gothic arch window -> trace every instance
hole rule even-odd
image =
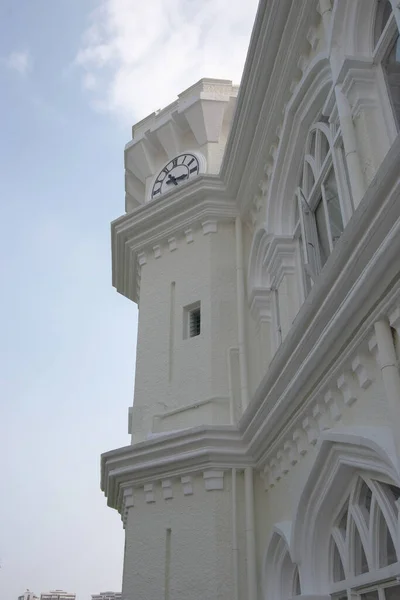
[[[294,235],[299,239],[304,267],[304,285],[306,294],[327,260],[342,232],[352,210],[349,192],[347,168],[344,156],[343,145],[340,132],[334,119],[331,126],[322,119],[310,128],[306,142],[303,167],[297,192],[297,200]]]
[[[397,128],[400,129],[400,36],[392,9],[392,3],[388,0],[378,0],[375,17],[374,30],[374,61],[381,64],[383,70]]]
[[[299,571],[297,565],[292,562],[287,543],[281,535],[275,532],[273,536],[268,549],[266,561],[265,593],[263,597],[267,600],[289,600],[301,595],[301,589]]]
[[[331,598],[337,600],[398,600],[400,596],[400,586],[397,577],[400,572],[399,553],[399,537],[398,530],[400,489],[388,483],[378,481],[363,475],[354,479],[334,520],[329,543],[329,556],[331,587]]]

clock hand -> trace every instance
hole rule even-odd
[[[166,182],[167,185],[173,183],[176,185],[177,185],[176,179],[173,175],[169,174],[168,175],[168,180]]]
[[[188,177],[188,174],[186,173],[184,174],[180,175],[182,176],[175,177],[175,180],[178,181],[184,179]]]

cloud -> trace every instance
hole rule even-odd
[[[96,108],[107,111],[130,121],[139,119],[173,101],[176,95],[203,77],[213,77],[230,79],[239,84],[248,46],[258,0],[159,0],[134,1],[130,0],[100,0],[100,4],[91,16],[90,25],[85,33],[75,62],[82,70],[83,87],[89,93]]]
[[[22,75],[25,75],[30,69],[32,65],[32,60],[29,52],[25,51],[19,52],[13,52],[8,55],[3,61],[6,66],[10,69],[16,71]]]

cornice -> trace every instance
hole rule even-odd
[[[210,470],[224,470],[237,466],[245,467],[253,463],[237,429],[233,426],[209,427],[204,426],[185,430],[171,434],[159,434],[156,438],[105,453],[101,456],[101,488],[107,497],[109,506],[117,507],[121,500],[121,494],[124,487],[138,487],[159,480],[182,477]]]
[[[238,215],[235,202],[227,196],[225,187],[218,176],[201,176],[183,186],[180,190],[172,192],[158,199],[141,206],[112,222],[111,226],[112,246],[112,262],[113,284],[119,292],[136,302],[139,298],[140,272],[140,265],[137,258],[179,235],[187,237],[187,231],[196,225],[201,226],[210,222],[231,221]],[[210,228],[205,227],[204,233],[208,232]]]

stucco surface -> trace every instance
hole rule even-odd
[[[197,477],[193,483],[193,495],[184,497],[181,485],[177,483],[173,485],[173,499],[163,500],[161,488],[156,488],[154,503],[147,504],[143,495],[138,494],[134,507],[130,509],[126,533],[123,596],[134,600],[142,600],[146,598],[164,598],[165,587],[166,529],[171,528],[170,597],[179,600],[200,600],[204,598],[223,600],[229,600],[232,595],[231,510],[229,480],[225,479],[225,490],[205,491],[203,477]]]

